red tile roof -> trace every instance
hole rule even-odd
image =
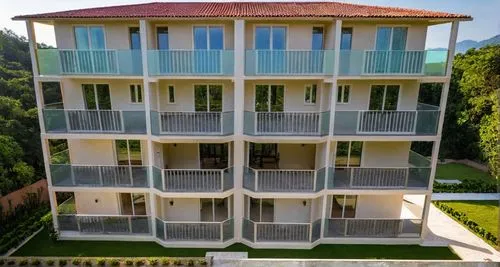
[[[102,7],[48,13],[16,16],[13,20],[34,19],[105,18],[202,18],[225,17],[327,17],[350,18],[419,18],[470,19],[470,16],[440,12],[413,9],[389,7],[371,6],[332,2],[221,2],[185,2],[181,3],[171,2],[153,2],[155,3]]]

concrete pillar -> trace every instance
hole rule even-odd
[[[243,136],[244,122],[244,77],[244,63],[245,51],[244,42],[245,38],[244,34],[245,22],[244,20],[234,20],[234,76],[233,80],[234,84],[234,156],[233,160],[234,166],[234,232],[235,241],[241,241],[242,237],[242,219],[244,215],[243,177],[244,159],[244,140]]]

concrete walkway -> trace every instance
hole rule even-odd
[[[466,261],[489,261],[500,262],[500,253],[481,239],[460,224],[456,222],[431,204],[430,206],[427,230],[427,234],[424,239],[423,246],[450,246],[455,252],[459,256]]]
[[[500,193],[433,193],[431,199],[437,201],[442,200],[440,201],[449,200],[500,200]]]

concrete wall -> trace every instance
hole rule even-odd
[[[345,104],[341,104],[337,103],[336,110],[342,111],[347,110],[368,110],[370,97],[371,85],[400,85],[398,105],[398,110],[415,110],[417,105],[419,90],[419,85],[418,81],[410,81],[378,80],[374,81],[354,80],[341,80],[338,85],[342,85],[346,84],[351,85],[350,98],[349,103]]]
[[[67,139],[71,163],[73,164],[90,165],[116,165],[117,163],[115,144],[115,140],[84,139]],[[148,165],[149,163],[147,148],[147,140],[140,140],[143,165]]]
[[[40,202],[49,202],[49,197],[47,183],[47,179],[41,179],[36,182],[30,185],[24,187],[15,191],[11,192],[4,196],[0,196],[0,205],[2,208],[2,212],[0,215],[3,213],[7,214],[16,207],[23,204],[28,194],[37,194]]]
[[[309,199],[274,199],[274,222],[282,222],[309,223],[310,221],[311,207],[312,201]],[[306,201],[306,205],[304,206],[302,201]]]
[[[408,165],[409,152],[411,144],[411,142],[365,142],[363,148],[361,166],[364,167],[407,167]]]
[[[199,143],[182,143],[172,144],[168,144],[163,144],[163,155],[164,167],[167,167],[171,169],[200,169],[199,152]]]
[[[170,112],[179,111],[190,112],[195,111],[194,102],[195,102],[194,93],[194,85],[201,84],[217,84],[223,86],[223,111],[234,111],[234,90],[231,81],[225,80],[216,81],[196,80],[161,80],[158,84],[158,93],[152,89],[154,97],[152,101],[152,106],[155,107],[159,105],[161,111],[172,111]],[[173,104],[168,103],[168,85],[173,85],[175,89],[175,103]],[[157,96],[159,92],[159,99]]]
[[[403,201],[403,194],[392,194],[390,195],[359,195],[357,201],[356,214],[356,218],[400,218],[401,214],[402,207]]]
[[[142,80],[106,80],[84,79],[61,79],[61,85],[64,104],[65,109],[85,109],[85,102],[83,94],[82,84],[108,84],[109,87],[112,109],[117,110],[144,110],[145,108],[143,103],[132,103],[130,100],[130,84],[140,84],[142,88]]]
[[[74,192],[76,209],[77,214],[89,214],[96,215],[100,214],[107,215],[119,215],[120,213],[119,197],[118,193],[110,192]]]
[[[169,221],[200,221],[200,199],[196,198],[162,198],[159,203],[163,202],[163,212],[159,214],[163,214],[163,219]],[[172,200],[174,204],[171,206],[169,202]]]
[[[250,111],[255,111],[255,85],[284,85],[284,111],[293,112],[293,111],[300,112],[320,112],[320,104],[322,97],[328,97],[328,87],[320,81],[315,81],[293,80],[283,81],[273,80],[267,81],[245,81],[245,110]],[[309,84],[317,84],[317,95],[315,104],[307,104],[304,102],[305,92],[305,87]]]
[[[224,267],[228,266],[235,267],[250,267],[273,266],[302,267],[373,267],[377,267],[381,266],[388,267],[497,267],[499,263],[489,262],[475,262],[453,261],[433,260],[418,261],[379,260],[356,260],[334,259],[311,260],[283,259],[252,259],[213,259],[213,266],[217,266]]]
[[[278,151],[280,155],[280,159],[279,166],[282,169],[315,169],[315,152],[316,144],[287,144],[279,143],[278,146]]]

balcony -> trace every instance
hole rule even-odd
[[[73,214],[71,215],[57,215],[58,225],[58,231],[64,231],[77,232],[81,234],[98,235],[151,235],[151,226],[150,217],[145,215],[144,216],[136,215],[135,216],[129,215],[87,215]]]
[[[153,166],[153,173],[154,187],[163,192],[222,192],[233,188],[234,184],[233,168],[231,167],[223,169],[160,169]]]
[[[81,110],[59,109],[43,109],[43,114],[46,132],[51,133],[93,133],[132,134],[145,134],[146,130],[145,111],[104,110]]]
[[[248,135],[265,136],[269,136],[273,135],[280,136],[324,136],[329,134],[329,129],[330,111],[318,112],[257,112],[245,111],[244,116],[244,133]]]
[[[234,51],[230,50],[149,50],[148,55],[149,74],[152,76],[229,76],[233,75],[234,67]]]
[[[149,188],[148,171],[148,166],[93,166],[79,165],[57,164],[51,164],[50,168],[52,183],[53,186],[74,187],[121,187],[144,188]]]
[[[152,132],[155,135],[189,135],[224,136],[233,134],[234,126],[234,115],[233,111],[219,112],[163,112],[151,111],[151,122]]]
[[[267,222],[257,222],[247,219],[243,219],[243,238],[253,243],[262,242],[314,242],[320,238],[321,230],[321,218],[311,223],[289,223]]]
[[[367,110],[353,111],[335,111],[334,135],[410,135],[429,136],[436,135],[437,131],[440,112],[439,108],[431,105],[418,105],[417,110],[407,111],[371,111]],[[418,110],[421,108],[428,108],[423,110]]]
[[[158,238],[164,241],[199,241],[220,242],[224,242],[234,238],[234,220],[231,218],[221,222],[182,222],[166,221],[156,218],[156,234]]]
[[[378,51],[370,50],[343,50],[340,51],[339,76],[385,75],[390,76],[407,75],[442,76],[446,75],[446,66],[448,51],[436,51],[414,50],[407,51],[391,50]]]
[[[37,54],[39,66],[39,71],[41,75],[105,75],[128,76],[142,76],[142,59],[140,50],[83,50],[61,49],[38,49]]]
[[[326,173],[326,169],[322,168],[318,170],[293,170],[267,169],[256,169],[245,167],[243,187],[254,192],[294,192],[303,193],[307,192],[312,193],[320,191],[324,188],[324,181]]]
[[[272,76],[282,76],[301,75],[310,76],[314,75],[318,76],[329,75],[333,74],[334,53],[333,50],[247,50],[245,57],[245,74],[249,76],[267,75]]]
[[[369,219],[347,218],[342,219],[326,219],[325,224],[324,237],[329,238],[341,237],[352,238],[387,238],[410,237],[420,237],[422,223],[422,219]]]

